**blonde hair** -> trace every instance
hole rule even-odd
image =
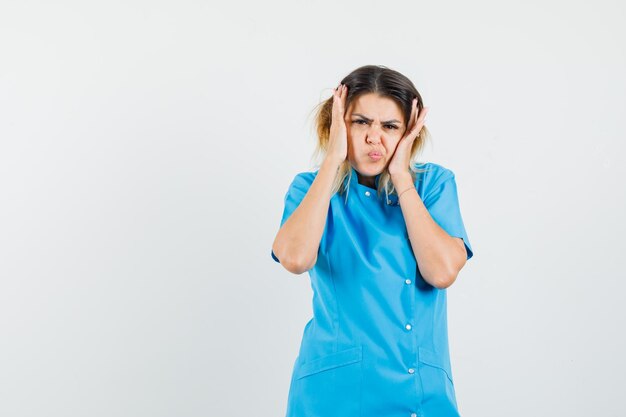
[[[341,83],[348,87],[345,110],[349,108],[350,104],[360,96],[369,93],[375,93],[383,97],[387,97],[395,101],[404,112],[404,120],[409,121],[411,114],[413,98],[418,97],[417,108],[419,112],[424,107],[421,96],[411,81],[400,73],[381,65],[367,65],[358,68],[342,79]],[[324,160],[328,149],[332,112],[333,96],[315,106],[315,127],[317,135],[316,148],[313,157]],[[425,124],[413,143],[410,153],[409,171],[415,184],[418,174],[428,170],[417,167],[426,164],[416,159],[423,149],[426,141],[432,138]],[[341,164],[330,194],[345,193],[346,201],[350,182],[359,180],[351,177],[352,171],[350,162],[347,158]],[[397,194],[387,168],[381,172],[376,193],[380,197],[384,191],[387,197],[392,194]]]

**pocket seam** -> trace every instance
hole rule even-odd
[[[422,363],[431,366],[441,369],[445,374],[449,381],[454,385],[454,383],[448,371],[444,366],[437,358],[434,352],[430,350],[420,347],[419,350],[419,356],[418,360]]]
[[[324,371],[359,362],[362,360],[362,346],[356,346],[319,357],[308,362],[302,363],[299,368],[297,374],[296,379],[299,379]]]

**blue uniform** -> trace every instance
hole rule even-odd
[[[347,199],[338,192],[332,196],[315,266],[308,271],[313,292],[313,316],[305,325],[298,355],[294,363],[287,404],[287,417],[459,417],[456,400],[448,346],[446,298],[446,290],[434,287],[422,278],[413,253],[397,195],[377,195],[376,189],[358,183],[356,170],[352,168]],[[438,164],[427,163],[416,166],[429,171],[417,174],[415,186],[431,216],[447,233],[464,241],[468,259],[474,256],[461,217],[454,172]],[[285,196],[281,226],[301,202],[319,171],[297,173]],[[273,260],[280,262],[272,250]],[[379,174],[375,180],[378,186]]]

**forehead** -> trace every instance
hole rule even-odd
[[[382,97],[374,93],[368,93],[360,96],[352,102],[347,112],[348,114],[359,113],[371,119],[390,120],[392,119],[403,120],[403,115],[400,107],[393,99],[386,97]]]

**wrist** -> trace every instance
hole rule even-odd
[[[330,167],[335,171],[337,171],[345,160],[341,160],[343,159],[332,157],[331,155],[327,155],[324,160],[322,164]]]
[[[405,172],[407,173],[402,173],[391,175],[391,179],[394,186],[396,190],[401,191],[412,185],[413,185],[413,180],[409,172]]]

